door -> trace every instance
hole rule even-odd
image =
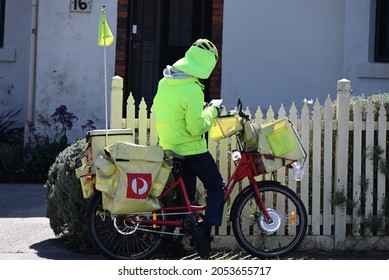
[[[158,82],[162,77],[162,72],[166,65],[171,65],[180,58],[184,56],[185,52],[194,41],[199,38],[207,38],[210,33],[210,29],[211,1],[203,0],[130,0],[129,5],[129,52],[127,55],[127,65],[125,81],[125,93],[132,92],[137,105],[143,97],[150,109],[157,88]]]

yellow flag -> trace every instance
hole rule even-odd
[[[103,9],[101,9],[99,22],[98,29],[98,45],[101,46],[108,46],[112,44],[114,40],[114,37],[109,27],[107,20],[106,21],[105,10]],[[104,42],[105,39],[105,44]]]

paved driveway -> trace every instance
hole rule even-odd
[[[55,236],[49,224],[49,220],[46,216],[45,189],[43,185],[18,184],[0,184],[0,260],[20,260],[53,259],[60,260],[83,259],[103,259],[102,256],[78,254],[65,249],[60,239]]]

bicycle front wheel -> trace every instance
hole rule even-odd
[[[111,215],[108,211],[103,209],[101,192],[96,191],[89,202],[86,213],[87,217],[87,222],[88,232],[92,242],[99,251],[106,257],[110,259],[135,260],[136,259],[146,259],[150,258],[158,252],[164,244],[161,235],[166,230],[166,226],[155,226],[148,224],[142,224],[141,220],[150,220],[152,214],[148,213],[133,215],[129,214],[125,215]],[[155,212],[157,219],[165,220],[165,215],[161,212]]]
[[[232,207],[231,215],[233,232],[238,242],[244,250],[254,256],[262,258],[269,258],[280,257],[288,254],[298,248],[305,236],[307,228],[307,215],[305,207],[300,198],[290,189],[276,182],[270,181],[265,181],[261,182],[257,182],[266,209],[272,219],[269,224],[266,219],[260,208],[257,204],[252,186],[246,187],[237,197]]]

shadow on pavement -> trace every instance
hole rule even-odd
[[[63,241],[59,238],[54,238],[50,239],[47,239],[31,245],[30,248],[36,251],[36,253],[39,257],[43,259],[62,260],[106,260],[103,256],[95,254],[86,254],[74,252],[66,248],[66,246]]]

